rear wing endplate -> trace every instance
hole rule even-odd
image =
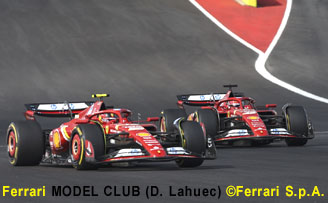
[[[181,95],[177,95],[178,103],[179,104],[184,104],[192,106],[203,106],[214,105],[215,103],[216,102],[224,98],[226,94],[227,93],[214,93],[212,94],[195,94]]]

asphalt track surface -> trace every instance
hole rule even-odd
[[[230,37],[211,22],[187,0],[152,0],[68,1],[60,0],[54,1],[32,0],[28,1],[2,0],[0,4],[0,96],[1,120],[0,175],[1,185],[9,185],[13,187],[35,187],[46,186],[47,195],[36,199],[0,197],[0,202],[46,202],[88,202],[92,201],[107,202],[241,202],[326,202],[327,197],[307,197],[301,200],[284,197],[283,188],[288,185],[310,189],[317,185],[321,192],[328,194],[327,171],[328,166],[327,161],[328,129],[327,125],[328,105],[292,93],[267,81],[256,73],[254,66],[257,55]],[[257,104],[277,103],[279,108],[284,104],[289,102],[305,106],[316,127],[317,137],[304,147],[287,148],[284,143],[276,143],[265,147],[255,148],[218,148],[218,159],[214,161],[206,161],[201,167],[193,169],[180,169],[172,162],[139,164],[134,167],[118,167],[106,168],[95,171],[77,171],[70,167],[51,167],[47,166],[27,167],[13,167],[9,165],[4,144],[6,127],[11,120],[22,119],[23,104],[31,102],[69,101],[88,100],[91,94],[97,92],[107,92],[111,94],[111,98],[107,100],[107,105],[129,108],[135,112],[141,112],[143,117],[158,115],[161,109],[175,106],[175,94],[223,91],[221,85],[228,83],[239,83],[238,91],[242,91],[257,100]],[[267,63],[268,70],[274,75],[294,85],[327,98],[328,94],[326,80],[328,73],[326,68],[328,48],[325,38],[328,30],[327,16],[328,2],[317,0],[298,0],[293,2],[292,12],[287,27]],[[164,195],[148,201],[143,193],[138,197],[107,197],[101,194],[105,185],[131,186],[136,185],[142,189],[150,185],[158,186]],[[281,187],[280,197],[264,198],[226,197],[224,189],[230,185],[242,185],[246,187]],[[51,197],[51,189],[52,185],[90,185],[95,187],[96,192],[100,193],[98,197]],[[221,199],[206,197],[168,197],[169,186],[176,188],[185,186],[206,188],[221,187],[222,191]]]

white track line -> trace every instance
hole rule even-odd
[[[292,0],[287,0],[286,8],[282,22],[274,38],[265,53],[258,49],[243,39],[238,36],[226,27],[214,17],[209,13],[195,0],[188,0],[197,8],[207,17],[215,24],[223,30],[232,37],[241,43],[255,52],[260,54],[255,63],[255,69],[261,76],[275,84],[308,98],[316,100],[328,104],[328,99],[311,93],[303,90],[290,84],[283,81],[277,78],[267,71],[265,64],[274,47],[275,47],[283,32],[287,24],[288,19],[291,11],[292,4]]]

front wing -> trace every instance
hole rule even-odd
[[[288,133],[284,134],[270,134],[262,136],[256,136],[245,133],[245,134],[238,136],[239,135],[232,136],[228,136],[229,134],[224,135],[226,136],[219,136],[215,138],[215,142],[217,143],[227,141],[241,140],[244,139],[257,141],[270,140],[275,141],[273,140],[285,139],[289,138],[288,139],[292,138],[297,139],[312,139],[314,138],[314,134],[310,134],[307,136],[301,136],[293,135]]]

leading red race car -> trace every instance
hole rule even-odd
[[[229,88],[228,93],[202,94],[178,95],[178,105],[181,109],[171,109],[162,112],[161,125],[161,131],[167,132],[167,125],[166,121],[170,122],[176,118],[183,117],[187,117],[189,121],[194,121],[198,122],[205,127],[207,135],[213,138],[216,144],[230,144],[236,146],[262,145],[271,143],[275,141],[284,139],[288,146],[301,146],[306,144],[308,140],[314,138],[313,127],[303,106],[297,106],[289,104],[284,105],[282,109],[282,115],[278,115],[276,111],[272,109],[278,105],[274,104],[268,104],[263,108],[255,108],[255,100],[249,97],[245,97],[242,93],[236,93],[232,91],[232,87],[237,87],[237,85],[223,85]],[[192,106],[201,106],[201,108],[187,116],[184,108],[184,104]]]
[[[12,165],[37,165],[40,163],[63,164],[71,164],[78,169],[94,169],[101,165],[118,162],[153,161],[175,161],[179,167],[195,167],[201,165],[204,159],[216,159],[216,153],[214,144],[207,139],[202,128],[197,122],[193,122],[180,118],[173,124],[174,128],[170,133],[164,133],[157,131],[156,125],[152,122],[160,120],[158,117],[150,117],[145,121],[131,121],[131,111],[127,109],[106,107],[102,99],[96,102],[80,102],[44,104],[26,104],[27,110],[25,113],[26,121],[13,122],[9,125],[7,133],[7,141],[9,160]],[[34,117],[37,116],[60,117],[73,117],[70,121],[62,124],[58,127],[50,130],[42,129]],[[98,94],[92,96],[101,98],[109,95],[105,94]]]

